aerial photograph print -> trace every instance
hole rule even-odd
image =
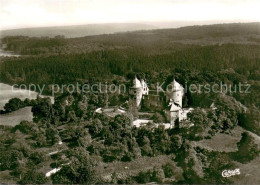
[[[0,184],[170,184],[221,184],[260,185],[260,0],[254,0],[21,0],[0,0]]]

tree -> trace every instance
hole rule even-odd
[[[187,108],[189,104],[187,103],[189,103],[188,98],[186,95],[183,97],[183,105],[184,109],[186,106]]]
[[[67,121],[69,122],[73,122],[78,120],[78,116],[77,118],[76,114],[74,110],[72,110],[68,112],[67,117]]]
[[[205,111],[198,108],[196,109],[190,113],[188,113],[188,117],[191,122],[194,123],[194,126],[190,128],[190,132],[192,136],[193,135],[192,137],[196,135],[202,134],[205,129],[208,125],[209,123],[206,112]]]
[[[165,177],[164,170],[162,168],[158,167],[154,167],[150,181],[155,182],[159,182],[160,184]]]
[[[39,132],[38,133],[34,133],[34,136],[36,143],[35,143],[37,147],[43,147],[47,145],[47,143],[45,133]]]
[[[28,98],[27,97],[24,101],[24,106],[32,106],[33,105],[33,101],[32,101]]]
[[[84,147],[86,147],[91,144],[92,140],[91,136],[92,135],[89,134],[85,135],[85,136],[78,139],[78,142],[79,146]]]
[[[260,123],[259,125],[260,119],[260,113],[259,109],[253,107],[249,107],[251,108],[245,113],[239,113],[238,116],[238,125],[242,126],[242,127],[259,135],[260,135]]]
[[[69,126],[63,133],[63,139],[69,141],[70,143],[70,145],[75,146],[79,146],[84,143],[87,143],[82,141],[85,140],[82,138],[86,138],[86,136],[89,135],[88,131],[84,127],[78,126]],[[91,142],[91,137],[89,138],[87,137],[88,139],[86,140],[88,144],[90,139]]]
[[[152,156],[153,152],[151,146],[150,147],[150,142],[149,138],[145,136],[143,139],[143,143],[145,144],[141,147],[140,146],[142,154],[144,156]]]
[[[235,166],[232,161],[228,155],[229,154],[218,152],[212,152],[207,155],[207,160],[209,164],[207,168],[205,170],[205,175],[204,179],[205,179],[207,183],[211,183],[222,184],[231,183],[229,179],[224,177],[223,178],[220,172],[227,169],[233,169]]]
[[[152,118],[155,124],[156,123],[163,123],[164,119],[162,115],[160,113],[156,112],[153,116]]]
[[[45,132],[47,142],[48,140],[50,144],[51,142],[51,145],[55,145],[54,144],[59,142],[60,140],[60,136],[59,138],[58,131],[56,129],[52,128],[47,128]]]
[[[130,120],[128,117],[129,116],[123,115],[117,115],[116,117],[115,115],[114,121],[113,121],[115,125],[119,125],[125,129],[128,128],[129,130],[131,125]]]
[[[45,184],[48,180],[43,173],[39,172],[38,172],[33,169],[34,170],[29,170],[24,174],[22,178],[19,182],[21,184]]]
[[[174,127],[176,128],[180,128],[180,122],[178,117],[174,122]]]
[[[38,151],[31,153],[28,159],[29,159],[36,165],[40,163],[45,161],[45,154],[44,156],[42,152],[36,152]]]
[[[99,134],[101,131],[103,127],[102,122],[97,118],[93,120],[94,121],[90,123],[92,124],[89,126],[89,131],[91,134],[95,136]]]
[[[164,172],[166,178],[168,178],[172,177],[175,173],[176,166],[174,166],[174,165],[170,163],[166,163],[166,164],[162,166],[162,168]]]
[[[134,118],[137,118],[138,116],[138,109],[134,100],[132,99],[131,99],[128,101],[129,113],[133,115]]]
[[[137,176],[134,177],[134,178],[137,183],[144,184],[150,182],[151,174],[151,172],[150,171],[144,172],[140,171],[142,172],[139,172]]]
[[[24,107],[24,105],[23,101],[18,98],[13,98],[9,100],[8,103],[5,104],[4,108],[7,113],[10,112],[15,111],[19,109]]]
[[[119,101],[119,99],[118,95],[113,95],[109,100],[110,103],[109,104],[110,106],[114,106],[118,105]]]
[[[171,153],[175,153],[176,152],[181,148],[183,140],[182,142],[182,140],[181,136],[176,135],[172,135],[170,139],[171,140],[170,149]]]
[[[77,184],[92,184],[96,182],[97,178],[95,174],[95,172],[93,168],[93,165],[87,151],[83,148],[82,147],[78,147],[70,150],[66,152],[67,157],[69,162],[69,164],[65,164],[61,166],[61,170],[52,176],[52,182],[56,184],[62,184],[66,183],[72,184],[70,183]]]
[[[42,98],[37,97],[37,101],[38,103],[32,107],[32,111],[35,123],[36,122],[37,122],[43,118],[49,120],[51,120],[52,119],[54,115],[52,114],[54,113],[52,107],[51,100],[49,98],[45,98],[41,99]]]
[[[16,130],[17,129],[21,131],[22,133],[27,134],[31,134],[33,133],[33,129],[36,125],[32,122],[25,121],[21,121],[19,125],[16,125],[14,129]]]
[[[1,151],[0,154],[0,165],[1,163],[0,168],[2,170],[11,170],[19,166],[19,160],[21,160],[23,156],[22,152],[15,150],[11,150],[7,151]]]
[[[234,153],[231,154],[232,159],[233,159],[242,163],[246,163],[254,159],[260,152],[260,151],[257,145],[254,141],[254,138],[246,132],[244,132],[243,131],[241,140],[237,143],[238,149],[238,151]]]

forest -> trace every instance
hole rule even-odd
[[[166,129],[162,127],[155,128],[153,124],[140,128],[132,127],[133,112],[113,117],[102,114],[96,114],[95,110],[100,107],[111,106],[122,106],[128,100],[129,94],[109,94],[89,93],[85,94],[80,92],[56,94],[54,105],[48,99],[39,97],[35,100],[27,100],[12,99],[5,106],[1,113],[5,114],[26,106],[32,106],[33,122],[24,121],[15,127],[1,126],[0,153],[0,172],[6,172],[13,178],[15,183],[28,184],[35,183],[76,184],[111,183],[129,184],[154,182],[161,183],[232,183],[234,179],[221,178],[220,171],[224,169],[235,168],[237,164],[248,164],[259,156],[259,149],[251,133],[260,135],[260,29],[260,23],[249,23],[245,24],[230,24],[186,27],[175,29],[151,30],[73,38],[65,38],[59,35],[53,38],[45,37],[35,37],[15,36],[2,38],[2,43],[8,44],[6,49],[19,53],[21,57],[2,57],[0,64],[0,82],[10,84],[33,84],[46,85],[45,94],[51,94],[51,84],[93,84],[99,82],[106,82],[110,84],[130,84],[134,76],[146,80],[152,90],[158,82],[170,83],[173,78],[183,85],[188,84],[212,85],[221,82],[234,86],[240,83],[250,85],[250,93],[214,93],[186,92],[185,97],[186,107],[195,108],[188,118],[195,124],[190,128],[178,128]],[[228,135],[236,131],[238,127],[243,130],[239,132],[239,139],[235,144],[238,151],[220,151],[208,150],[194,143],[210,140],[220,134]],[[148,158],[157,159],[164,158],[159,164],[142,171],[136,171],[132,169],[132,175],[125,173],[131,164],[140,160],[143,166]],[[62,169],[47,179],[43,173],[50,167]],[[52,155],[47,155],[45,151],[54,149],[59,151]],[[209,106],[213,101],[217,109],[213,110]],[[125,167],[120,172],[114,169],[120,169],[120,165]],[[114,172],[108,176],[109,170]],[[204,165],[198,165],[199,160]]]
[[[2,82],[9,83],[43,83],[47,84],[58,83],[69,83],[79,81],[83,82],[93,78],[100,80],[106,80],[113,76],[125,76],[129,73],[145,73],[149,76],[153,76],[157,73],[169,73],[175,70],[193,70],[198,72],[207,71],[215,73],[224,69],[232,69],[237,73],[250,79],[255,80],[259,79],[259,60],[260,56],[259,35],[259,23],[250,23],[246,24],[235,24],[187,27],[176,29],[141,31],[113,34],[67,39],[61,36],[56,36],[55,38],[41,37],[32,37],[16,36],[3,38],[1,42],[7,44],[7,50],[11,50],[22,55],[17,58],[1,58],[0,78]]]

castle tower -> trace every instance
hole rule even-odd
[[[181,111],[181,107],[177,104],[175,104],[172,100],[169,105],[170,107],[169,113],[170,115],[169,114],[170,118],[170,123],[172,128],[175,127],[175,121],[179,118],[180,118]]]
[[[172,101],[176,104],[178,104],[181,108],[182,106],[182,98],[184,94],[184,88],[174,79],[172,83],[170,85],[169,83],[169,88],[167,90],[169,93],[169,97],[170,101]]]
[[[130,89],[130,94],[134,95],[134,98],[136,102],[136,106],[139,107],[139,105],[140,105],[143,93],[143,87],[140,81],[135,77],[135,79],[133,81],[133,85]]]
[[[149,93],[149,89],[145,81],[143,80],[141,80],[141,83],[143,90],[142,94],[144,95],[148,95]]]

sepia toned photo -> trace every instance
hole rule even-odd
[[[236,184],[247,185],[260,184],[260,27],[259,0],[62,0],[0,0],[0,184]]]

